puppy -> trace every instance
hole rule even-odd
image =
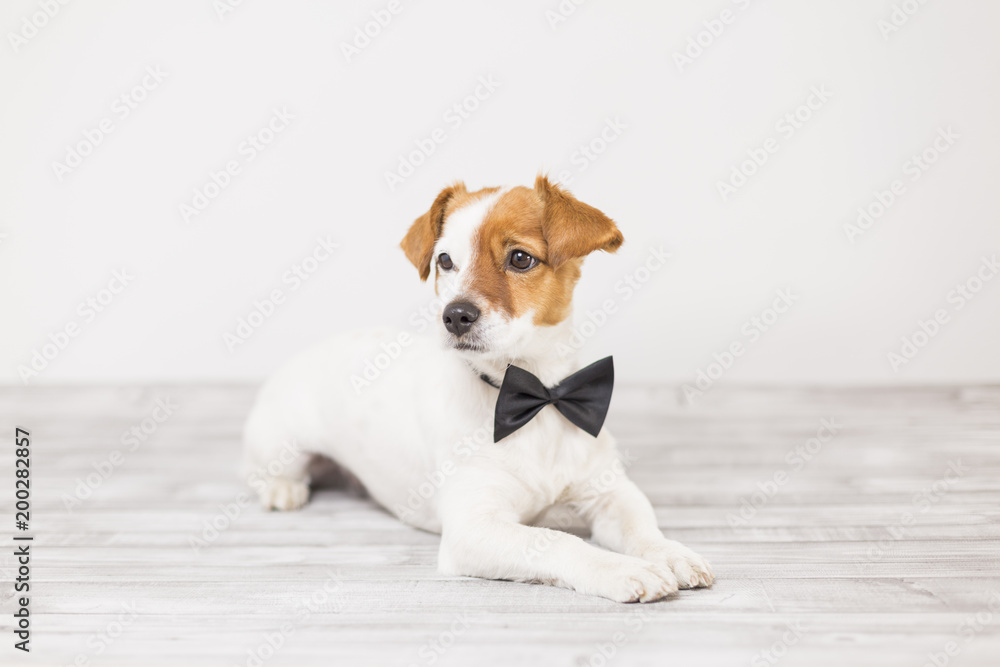
[[[445,304],[435,337],[423,338],[387,329],[345,334],[298,356],[276,373],[261,390],[245,428],[246,465],[255,473],[254,484],[265,507],[287,511],[301,507],[309,497],[309,461],[315,453],[331,458],[356,476],[374,499],[409,525],[441,534],[439,570],[447,574],[550,584],[621,602],[650,602],[686,588],[712,585],[714,575],[708,563],[691,550],[661,535],[651,503],[626,475],[612,435],[604,428],[594,438],[549,404],[513,433],[493,443],[494,409],[509,365],[532,373],[544,387],[553,387],[580,368],[577,359],[555,352],[571,336],[571,300],[584,257],[597,250],[614,252],[624,240],[614,221],[540,175],[533,187],[487,188],[470,193],[461,182],[444,189],[408,232],[400,245],[423,281],[433,277],[436,292]],[[554,506],[572,509],[589,526],[595,546],[571,534],[533,525]],[[381,372],[375,379],[362,379],[362,368],[377,358]]]

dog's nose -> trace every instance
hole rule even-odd
[[[474,323],[478,318],[480,314],[479,310],[474,304],[467,302],[453,302],[444,308],[443,313],[443,321],[446,329],[454,335],[460,337],[469,331]]]

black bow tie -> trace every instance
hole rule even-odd
[[[614,382],[613,359],[609,356],[594,363],[569,376],[553,388],[546,388],[537,377],[525,370],[515,366],[508,366],[501,386],[495,412],[494,443],[499,441],[524,426],[545,406],[551,404],[572,423],[594,437],[600,432],[609,408]],[[495,387],[488,377],[483,374],[482,379]]]

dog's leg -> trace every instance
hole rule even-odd
[[[584,491],[581,498],[571,503],[590,525],[594,541],[609,549],[669,567],[676,577],[681,588],[691,588],[711,585],[715,579],[709,562],[678,542],[666,539],[659,529],[653,508],[648,499],[634,483],[623,475],[619,475],[613,484],[595,493],[593,486]]]
[[[599,549],[568,533],[550,529],[523,525],[513,508],[504,508],[495,496],[491,499],[481,488],[476,495],[477,502],[474,507],[450,507],[444,515],[439,565],[442,573],[496,579],[546,583],[622,602],[650,602],[676,592],[679,584],[665,562],[661,564]]]
[[[287,511],[299,509],[307,503],[309,498],[309,478],[297,479],[281,476],[266,479],[258,490],[260,501],[264,509],[272,510]]]
[[[247,481],[257,493],[264,509],[286,511],[299,509],[308,502],[309,494],[308,456],[299,454],[289,463],[280,466],[274,462],[282,460],[278,458],[262,458],[250,457],[247,461]]]
[[[262,505],[265,509],[288,510],[300,509],[309,499],[309,463],[312,455],[303,452],[295,438],[279,436],[275,431],[252,418],[245,429],[243,475],[250,485],[258,494]]]

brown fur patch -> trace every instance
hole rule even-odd
[[[467,193],[464,183],[458,182],[443,189],[435,199],[428,211],[416,219],[401,242],[400,246],[411,263],[418,269],[421,280],[426,280],[430,273],[430,268],[433,257],[433,248],[442,231],[447,206],[452,198]]]
[[[554,267],[571,258],[583,257],[598,249],[613,253],[622,245],[624,238],[613,221],[601,211],[578,200],[568,192],[549,182],[546,177],[539,175],[535,183],[535,191],[545,201],[543,227],[549,250],[549,261]]]
[[[409,261],[418,269],[421,280],[427,280],[430,274],[433,257],[433,247],[441,235],[446,217],[456,210],[468,205],[489,194],[496,192],[499,188],[484,188],[469,194],[464,183],[460,181],[443,189],[437,196],[429,210],[414,221],[400,245]]]
[[[583,257],[598,249],[613,252],[623,243],[623,237],[613,221],[597,209],[581,202],[543,176],[538,176],[533,189],[522,187],[513,188],[498,199],[476,232],[473,242],[475,258],[468,270],[473,272],[469,289],[496,308],[516,318],[532,310],[535,314],[533,320],[536,325],[555,325],[568,317],[574,288],[579,278]],[[468,192],[464,183],[458,182],[441,191],[428,211],[414,222],[400,245],[425,281],[430,275],[435,245],[450,214],[500,190],[495,187]],[[525,272],[518,272],[507,265],[512,250],[523,250],[536,258],[540,264]]]
[[[533,310],[535,325],[556,325],[569,315],[574,287],[580,276],[582,257],[597,249],[615,251],[624,240],[614,223],[601,212],[579,201],[540,176],[533,189],[518,187],[506,192],[493,207],[476,233],[473,243],[475,251],[471,289],[489,302],[493,308],[503,310],[514,318]],[[512,250],[524,250],[539,260],[539,264],[526,272],[518,272],[507,265]]]

